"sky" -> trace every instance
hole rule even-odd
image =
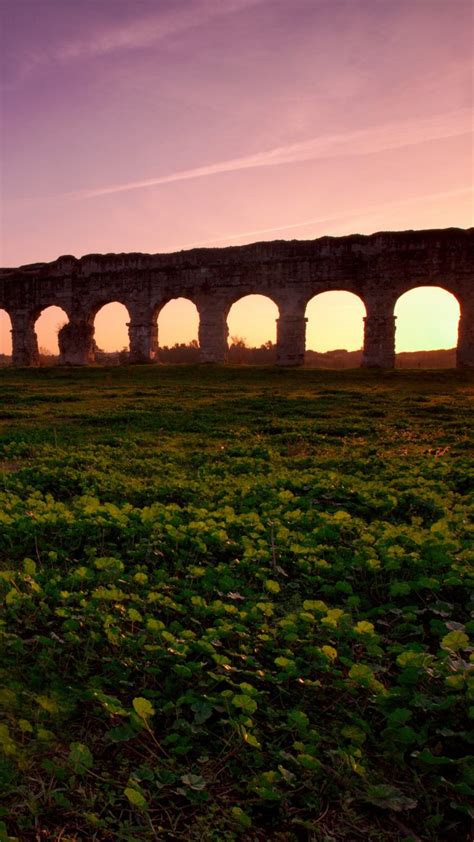
[[[276,239],[309,239],[325,235],[473,225],[472,68],[473,6],[466,0],[256,0],[2,0],[0,53],[2,197],[0,211],[0,266],[55,260],[59,255],[110,252],[168,252],[197,246],[221,246]],[[417,312],[419,293],[397,305],[397,349],[454,346],[458,313],[456,302],[428,289]],[[362,304],[340,292],[310,302],[307,345],[317,350],[361,347]],[[235,305],[229,317],[230,333],[257,345],[275,336],[274,304],[256,297]],[[159,326],[162,345],[196,338],[196,314],[191,303],[178,301],[161,314]],[[97,314],[97,343],[109,351],[127,344],[125,317],[117,304]],[[60,313],[44,312],[37,326],[40,345],[53,350]],[[7,318],[0,314],[0,352],[9,344]]]

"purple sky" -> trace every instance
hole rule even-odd
[[[375,230],[472,225],[472,3],[468,0],[240,0],[2,0],[2,189],[1,266],[55,259],[59,254],[119,251],[170,251],[198,244],[221,245],[279,238],[301,238]]]

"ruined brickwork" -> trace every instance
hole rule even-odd
[[[248,294],[262,294],[273,300],[279,309],[277,324],[277,357],[279,366],[301,366],[305,354],[306,306],[311,297],[326,291],[341,290],[356,293],[363,301],[366,309],[363,366],[391,369],[395,356],[395,303],[402,294],[418,286],[439,286],[455,295],[461,307],[456,363],[460,367],[474,367],[474,229],[434,230],[378,233],[369,236],[325,237],[310,241],[279,241],[216,249],[197,249],[170,254],[128,254],[88,255],[78,259],[71,256],[60,257],[56,261],[0,270],[0,309],[6,309],[12,321],[13,365],[30,366],[38,363],[38,346],[34,322],[45,308],[56,304],[66,312],[70,321],[60,330],[59,343],[62,364],[87,365],[95,362],[94,319],[99,309],[109,302],[121,302],[129,312],[130,360],[139,364],[159,359],[158,314],[169,300],[183,296],[194,302],[200,314],[199,340],[202,363],[223,363],[227,357],[227,316],[233,303]]]

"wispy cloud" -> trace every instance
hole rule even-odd
[[[319,136],[305,141],[277,147],[250,155],[225,160],[148,179],[77,191],[67,194],[74,199],[87,199],[127,191],[153,187],[182,181],[249,169],[295,163],[303,161],[325,158],[357,156],[370,154],[434,140],[452,137],[472,132],[472,109],[465,108],[451,112],[422,119],[394,123],[337,134]]]
[[[143,48],[191,28],[208,24],[210,20],[242,11],[260,4],[266,0],[222,0],[218,3],[213,0],[196,0],[186,3],[174,4],[167,10],[141,17],[133,21],[113,26],[93,37],[72,41],[64,45],[55,52],[56,59],[66,62],[87,56],[102,55],[122,50]]]
[[[367,217],[385,210],[422,202],[446,199],[458,196],[473,196],[473,187],[468,188],[460,188],[456,190],[441,192],[412,197],[402,200],[346,210],[335,215],[315,217],[308,219],[272,227],[256,229],[237,233],[229,233],[219,237],[185,244],[182,248],[187,249],[216,244],[249,237],[301,228],[317,224],[328,224],[342,220],[351,220],[358,217]]]
[[[188,30],[209,25],[213,19],[223,18],[268,2],[268,0],[192,0],[179,0],[179,4],[173,0],[169,7],[150,14],[137,16],[132,20],[113,24],[93,32],[89,32],[82,37],[69,39],[60,44],[53,44],[41,49],[36,48],[23,58],[16,70],[15,80],[9,83],[2,82],[2,87],[7,89],[22,81],[43,66],[52,65],[65,65],[82,60],[87,60],[123,51],[145,49]]]

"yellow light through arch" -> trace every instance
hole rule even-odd
[[[433,287],[423,286],[409,291],[398,299],[395,307],[396,325],[396,352],[448,349],[456,347],[460,308],[457,299],[449,292],[439,287]]]
[[[308,303],[306,310],[307,323],[306,338],[306,349],[321,352],[342,349],[349,351],[360,350],[363,345],[363,320],[366,314],[365,307],[361,299],[356,295],[347,291],[327,291],[314,296]]]
[[[11,356],[12,350],[11,327],[11,320],[6,310],[0,309],[0,354]]]
[[[52,305],[41,312],[35,323],[35,328],[40,354],[42,350],[54,355],[59,355],[58,334],[60,329],[69,321],[66,312],[58,306]]]
[[[158,316],[158,341],[160,347],[171,347],[178,343],[188,344],[194,340],[198,340],[199,320],[199,314],[195,304],[191,300],[181,297],[170,301],[163,307]]]
[[[251,294],[241,298],[234,303],[230,309],[227,319],[229,334],[229,342],[232,342],[232,337],[244,339],[248,347],[259,347],[269,341],[276,343],[276,324],[279,314],[277,305],[268,297],[260,294]]]
[[[94,338],[98,348],[102,351],[110,353],[120,351],[124,349],[129,349],[129,336],[127,323],[131,320],[127,308],[122,304],[118,302],[113,302],[103,306],[97,313],[94,321],[95,331]]]

